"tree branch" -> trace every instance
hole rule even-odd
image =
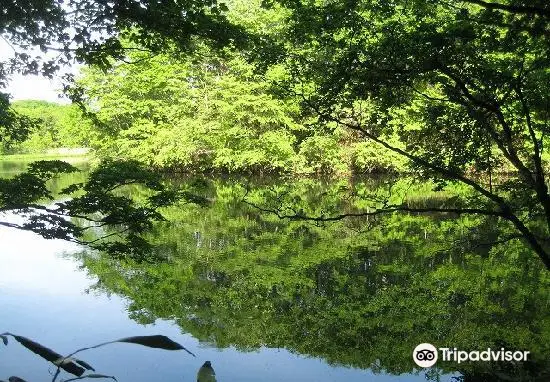
[[[498,133],[493,129],[488,126],[488,131],[503,154],[514,166],[528,183],[534,186],[534,182],[533,175],[529,169],[522,161],[519,157],[515,146],[514,148],[512,131],[510,126],[503,114],[499,104],[495,101],[491,103],[479,99],[474,96],[468,88],[467,84],[448,68],[441,65],[439,69],[446,75],[454,81],[466,99],[476,106],[480,107],[488,112],[493,114],[496,118],[503,130],[504,141],[500,138]],[[468,107],[467,103],[462,105]]]
[[[307,105],[321,117],[327,121],[331,121],[362,133],[367,138],[379,144],[389,150],[405,157],[417,164],[438,173],[448,179],[453,179],[469,186],[474,190],[496,204],[500,209],[500,211],[493,211],[488,215],[495,216],[499,216],[511,222],[514,226],[523,236],[545,265],[545,267],[550,271],[550,255],[534,234],[516,214],[510,205],[499,195],[486,189],[480,184],[464,175],[433,163],[419,156],[392,145],[381,139],[367,129],[358,124],[343,121],[335,117],[329,112],[325,112],[321,110],[302,94],[293,93],[299,95]],[[528,176],[523,172],[532,187],[534,184],[534,180],[530,171],[526,168],[524,164],[520,161],[521,166],[527,171]],[[476,213],[481,214],[484,212],[474,209],[462,213]],[[466,93],[471,95],[463,82],[460,81],[456,84],[465,86]],[[442,210],[433,212],[446,212]],[[428,211],[416,211],[419,212],[430,212]]]
[[[550,17],[550,9],[543,8],[539,7],[529,6],[525,6],[509,5],[498,3],[490,2],[482,0],[461,0],[464,2],[481,6],[488,9],[504,11],[508,13],[517,14],[533,15],[537,15],[543,17]]]
[[[253,207],[263,212],[272,213],[281,219],[298,220],[321,222],[330,222],[337,221],[352,217],[360,217],[375,216],[385,214],[390,214],[396,212],[421,213],[450,213],[458,215],[469,214],[502,217],[502,218],[506,217],[505,213],[499,211],[483,209],[469,208],[413,208],[402,205],[398,206],[389,206],[382,209],[373,208],[373,211],[340,214],[332,216],[310,216],[300,213],[296,213],[291,215],[287,214],[282,214],[280,210],[264,208],[254,203],[243,199],[244,203]]]

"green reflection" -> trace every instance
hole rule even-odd
[[[154,239],[159,262],[155,264],[116,261],[105,256],[83,256],[85,269],[99,278],[96,289],[129,297],[129,314],[136,322],[149,323],[158,318],[173,320],[184,330],[202,341],[218,347],[234,346],[241,350],[253,350],[262,346],[284,348],[300,354],[322,357],[331,364],[357,367],[395,374],[416,373],[411,353],[417,344],[427,342],[439,347],[456,347],[462,350],[510,349],[531,351],[530,361],[523,363],[489,362],[440,362],[428,374],[435,380],[443,373],[460,372],[464,381],[547,381],[550,375],[550,317],[548,313],[550,279],[539,260],[522,242],[510,235],[509,227],[490,217],[424,216],[401,214],[352,219],[322,224],[283,220],[243,203],[243,198],[261,205],[277,203],[312,214],[353,210],[388,190],[388,181],[322,183],[306,180],[288,185],[217,180],[202,184],[203,193],[213,202],[209,209],[188,205],[166,211],[166,217],[173,222],[158,225]],[[394,197],[404,197],[400,190],[407,190],[408,203],[427,205],[450,203],[464,191],[456,189],[430,195],[425,185],[406,186],[404,180],[391,184]]]

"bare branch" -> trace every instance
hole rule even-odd
[[[243,200],[244,203],[253,207],[263,212],[272,213],[281,219],[298,220],[321,222],[330,222],[337,221],[352,217],[361,217],[374,216],[386,214],[390,214],[396,212],[421,213],[447,213],[459,215],[466,214],[483,215],[487,216],[506,217],[505,213],[499,211],[483,209],[469,208],[413,208],[402,205],[398,206],[390,206],[380,209],[373,207],[373,211],[369,211],[353,213],[347,213],[330,216],[310,216],[300,213],[295,213],[291,215],[287,214],[282,214],[280,210],[265,208],[246,200]]]

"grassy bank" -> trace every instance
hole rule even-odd
[[[46,160],[59,160],[67,162],[75,165],[80,164],[88,163],[92,161],[95,157],[91,152],[83,153],[58,153],[50,152],[48,153],[40,153],[20,154],[16,154],[0,155],[0,162],[5,164],[10,163],[16,163],[21,164],[30,163],[35,161]]]
[[[89,148],[60,148],[56,149],[50,149],[44,152],[28,153],[4,154],[0,154],[0,160],[34,160],[57,159],[64,159],[62,158],[72,159],[76,158],[83,159],[89,159],[93,158],[93,154]]]

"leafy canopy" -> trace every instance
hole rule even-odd
[[[514,0],[449,2],[436,0],[319,2],[281,0],[281,4],[290,11],[286,33],[272,36],[284,50],[275,60],[286,71],[286,78],[276,84],[283,93],[300,99],[303,107],[319,117],[319,124],[343,126],[391,151],[407,158],[420,177],[433,180],[440,186],[448,182],[466,184],[475,195],[464,203],[465,213],[470,208],[480,208],[476,213],[498,216],[516,228],[549,268],[550,196],[547,183],[548,162],[545,147],[548,143],[550,61],[548,36],[550,29],[549,4],[544,1],[523,2]],[[495,179],[496,172],[508,172],[510,177]],[[272,60],[271,52],[266,52],[263,61]],[[398,144],[390,141],[397,134]]]
[[[146,169],[137,162],[125,161],[105,161],[94,168],[86,178],[79,181],[71,180],[70,184],[54,193],[51,187],[51,181],[63,174],[74,174],[80,171],[62,160],[32,162],[25,171],[7,179],[0,178],[0,212],[20,215],[23,219],[13,221],[12,219],[0,220],[0,226],[32,231],[48,239],[62,239],[86,245],[92,248],[105,251],[116,257],[129,257],[141,261],[151,261],[151,245],[142,237],[143,233],[152,228],[153,222],[165,220],[158,209],[183,200],[195,203],[205,202],[187,190],[176,190],[162,183],[155,172]],[[139,201],[125,193],[125,189],[132,185],[142,187],[146,196]]]
[[[166,52],[174,46],[185,52],[195,37],[216,47],[229,46],[243,49],[245,58],[257,62],[259,70],[276,69],[280,72],[273,84],[277,96],[298,101],[305,116],[318,118],[317,125],[330,130],[338,126],[354,131],[359,139],[366,139],[406,158],[421,177],[431,179],[440,187],[446,183],[463,183],[474,193],[453,210],[460,213],[472,213],[498,217],[515,228],[550,269],[550,196],[546,179],[549,106],[549,5],[546,1],[501,0],[497,2],[474,0],[451,2],[440,0],[420,0],[323,2],[307,0],[263,2],[278,17],[268,18],[225,17],[229,6],[215,1],[70,1],[64,5],[53,1],[29,0],[9,3],[2,17],[0,32],[15,48],[14,60],[3,62],[0,73],[3,81],[11,71],[54,73],[61,64],[76,59],[108,69],[113,62],[110,57],[124,61],[130,51]],[[61,53],[53,59],[41,60],[16,50],[31,46]],[[6,136],[18,136],[15,121],[4,126]],[[509,178],[495,180],[493,174],[501,169],[510,172]]]

